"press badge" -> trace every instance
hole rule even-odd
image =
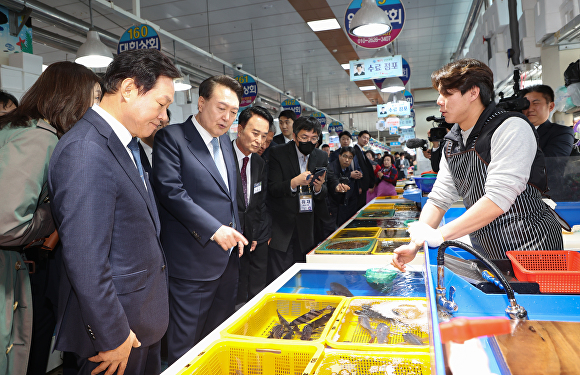
[[[313,210],[313,197],[311,192],[307,191],[306,192],[300,191],[299,196],[299,213],[305,213],[312,212]]]
[[[253,194],[257,194],[257,193],[261,192],[262,184],[262,182],[259,182],[254,184],[254,189]]]

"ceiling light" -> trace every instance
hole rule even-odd
[[[402,91],[406,88],[400,78],[396,77],[390,77],[392,78],[387,78],[383,81],[382,86],[381,92],[388,92],[390,93]]]
[[[381,35],[392,30],[392,26],[386,13],[377,5],[375,0],[363,0],[361,7],[354,15],[350,23],[349,34],[360,37],[372,37]]]
[[[361,86],[358,88],[362,91],[373,90],[376,88],[374,85],[369,85],[371,86]]]
[[[327,30],[340,29],[341,27],[336,18],[331,18],[333,19],[329,19],[314,21],[307,22],[307,23],[314,32],[325,31]]]
[[[174,80],[174,90],[177,91],[184,91],[188,90],[192,88],[192,84],[191,86],[190,81],[189,75],[185,75],[184,77],[178,78]]]
[[[98,34],[93,27],[92,10],[92,5],[91,0],[89,0],[89,6],[91,26],[88,31],[86,40],[77,51],[75,62],[90,68],[100,68],[107,67],[113,59],[112,51],[101,42]]]
[[[42,64],[42,72],[44,72],[48,67],[48,65]]]
[[[346,70],[349,70],[350,68],[350,64],[348,63],[344,64],[341,64],[341,67]]]

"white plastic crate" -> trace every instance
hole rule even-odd
[[[535,20],[535,33],[536,43],[540,44],[546,37],[562,28],[563,26],[560,15],[560,7],[565,0],[538,0],[536,4],[535,14],[534,12]]]

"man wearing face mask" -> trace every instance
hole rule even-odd
[[[317,168],[326,168],[328,163],[328,155],[315,147],[322,129],[320,123],[313,117],[300,117],[293,123],[293,141],[270,149],[269,173],[268,178],[268,193],[271,202],[276,202],[270,207],[272,216],[272,224],[270,248],[268,258],[268,277],[270,281],[278,277],[294,263],[305,261],[305,254],[314,247],[314,215],[321,217],[328,217],[328,209],[325,200],[328,188],[337,189],[345,189],[343,185],[338,183],[337,178],[320,171],[315,178]],[[327,178],[329,182],[327,188]]]

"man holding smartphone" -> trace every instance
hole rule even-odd
[[[274,203],[270,208],[272,216],[272,236],[270,244],[268,263],[268,281],[274,280],[296,262],[305,262],[305,253],[309,251],[315,246],[314,235],[314,215],[324,218],[330,217],[325,199],[329,188],[334,190],[347,189],[348,187],[338,183],[338,179],[333,174],[327,174],[328,155],[315,147],[321,132],[321,124],[313,117],[300,117],[293,123],[293,140],[285,144],[270,149],[269,173],[268,178],[268,191],[270,202]]]

